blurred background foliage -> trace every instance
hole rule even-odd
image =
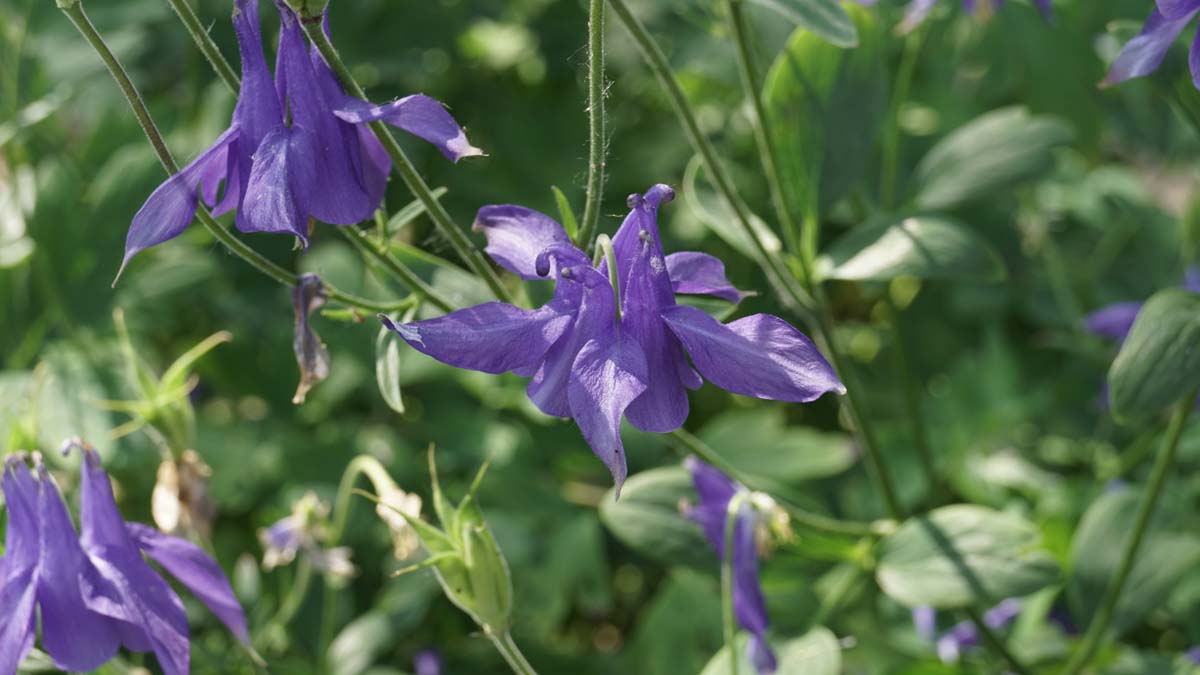
[[[141,256],[111,289],[130,217],[163,176],[153,154],[99,61],[51,2],[4,0],[0,10],[0,434],[7,450],[56,448],[67,435],[81,434],[102,450],[129,518],[147,522],[159,450],[144,432],[113,439],[110,432],[129,418],[100,404],[133,396],[111,312],[123,309],[137,354],[157,373],[202,338],[222,329],[234,336],[197,364],[195,449],[212,468],[211,493],[219,509],[212,541],[259,635],[290,589],[292,570],[259,571],[256,532],[288,513],[291,503],[309,489],[330,501],[348,459],[363,452],[381,459],[402,487],[429,496],[423,449],[435,442],[444,484],[460,495],[480,461],[494,459],[480,499],[512,568],[516,587],[515,636],[542,673],[698,673],[721,644],[716,558],[701,544],[663,557],[628,545],[623,527],[654,506],[630,496],[627,510],[597,511],[611,480],[571,425],[537,414],[524,397],[523,380],[456,371],[402,348],[399,367],[405,413],[390,409],[375,387],[375,321],[315,318],[332,355],[333,372],[300,407],[289,402],[296,380],[289,292],[227,254],[199,229]],[[1099,391],[1114,348],[1083,334],[1082,315],[1110,301],[1140,299],[1179,281],[1194,244],[1197,139],[1148,80],[1100,91],[1106,61],[1149,8],[1147,0],[1065,1],[1050,25],[1019,1],[983,23],[944,1],[926,25],[910,94],[898,109],[900,193],[919,183],[917,163],[946,134],[1002,107],[1021,106],[1056,129],[1044,162],[945,209],[996,250],[1009,274],[1004,282],[954,283],[909,280],[833,284],[839,340],[853,356],[904,501],[913,508],[931,503],[905,420],[889,301],[897,303],[936,458],[950,495],[1029,518],[1068,579],[1042,593],[1043,614],[1017,626],[1019,654],[1064,654],[1063,633],[1042,619],[1052,603],[1079,612],[1096,574],[1074,550],[1083,534],[1114,546],[1123,530],[1115,519],[1079,520],[1143,474],[1156,425],[1116,426]],[[578,0],[333,1],[333,39],[375,101],[420,91],[447,103],[488,156],[453,166],[419,142],[403,141],[460,223],[486,203],[516,203],[556,214],[550,186],[559,186],[581,210],[587,148],[583,88],[586,7]],[[386,530],[360,500],[345,537],[360,573],[335,596],[337,635],[325,660],[336,675],[406,673],[417,650],[440,649],[451,673],[501,673],[505,666],[425,573],[396,578]],[[685,184],[693,154],[657,84],[618,25],[609,26],[609,176],[600,231],[614,232],[627,195],[661,181],[684,187],[684,197],[663,211],[667,250],[698,249],[722,256],[736,285],[760,291],[740,312],[780,312],[759,269],[720,235],[722,215],[703,214],[704,184]],[[694,394],[688,428],[746,471],[776,481],[781,493],[815,511],[866,521],[884,512],[830,399],[801,407],[748,400],[708,387]],[[843,637],[845,672],[923,674],[998,671],[984,656],[946,667],[913,634],[907,612],[861,574],[862,544],[802,532],[762,566],[775,635],[800,636],[835,593],[841,602],[823,623]],[[222,129],[234,102],[162,0],[107,0],[87,9],[128,67],[178,158],[191,157]],[[770,213],[729,39],[715,3],[704,0],[655,0],[634,4],[666,50],[753,210]],[[1169,521],[1194,523],[1200,500],[1200,431],[1192,430],[1164,501],[1162,544],[1145,555],[1177,564],[1139,588],[1157,601],[1121,611],[1127,647],[1106,656],[1111,672],[1171,673],[1171,653],[1200,642],[1200,533],[1172,530]],[[305,254],[280,237],[247,237],[270,258],[373,298],[396,294],[326,225]],[[263,649],[274,672],[312,673],[324,594],[316,584],[292,622]],[[416,251],[452,256],[427,221],[408,224],[396,248],[462,303],[487,295],[476,281]],[[827,211],[822,239],[832,241],[878,212],[880,152],[872,143],[858,185]],[[191,605],[196,673],[236,672],[249,667],[210,615]],[[666,439],[625,429],[631,474],[679,464]],[[771,12],[750,6],[763,73],[794,28]],[[201,0],[196,10],[228,58],[236,57],[227,1]],[[882,81],[896,77],[906,41],[883,31]],[[886,28],[900,19],[898,2],[872,9]],[[393,180],[386,203],[394,211],[410,199]]]

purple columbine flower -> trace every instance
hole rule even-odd
[[[912,0],[907,7],[904,18],[897,28],[900,33],[907,33],[914,29],[924,22],[938,0]],[[1000,9],[1005,0],[963,0],[963,7],[970,15],[982,15],[986,16]],[[1052,0],[1032,0],[1048,21],[1052,15]],[[862,4],[866,4],[861,0],[857,0]]]
[[[233,18],[242,62],[242,82],[231,125],[207,150],[156,189],[132,220],[121,270],[138,252],[178,236],[192,222],[201,197],[217,216],[237,208],[235,224],[240,231],[290,233],[307,245],[310,219],[347,226],[368,219],[383,199],[391,160],[365,122],[382,119],[434,144],[451,160],[481,152],[468,143],[460,126],[438,102],[419,94],[380,107],[347,96],[315,48],[308,47],[297,14],[278,3],[281,27],[274,82],[264,56],[256,0],[236,0]]]
[[[1125,45],[1114,61],[1106,77],[1102,82],[1102,86],[1111,86],[1130,79],[1150,74],[1160,66],[1168,50],[1182,31],[1200,10],[1200,0],[1156,0],[1156,5],[1145,22],[1140,33]],[[1189,64],[1195,86],[1200,89],[1200,34],[1193,41],[1190,53]]]
[[[769,625],[765,602],[758,579],[758,550],[756,540],[758,514],[747,489],[715,468],[693,457],[688,457],[683,464],[691,474],[699,502],[686,510],[686,515],[700,525],[711,545],[722,560],[726,559],[726,525],[730,501],[738,494],[745,495],[736,515],[733,537],[732,583],[734,614],[740,626],[751,634],[747,647],[747,657],[760,674],[774,673],[777,666],[776,658],[765,637]]]
[[[107,477],[94,450],[84,447],[81,487],[81,534],[78,538],[57,486],[35,453],[36,479],[18,456],[7,460],[2,485],[9,514],[5,555],[0,561],[0,605],[10,612],[0,630],[0,673],[12,673],[32,646],[36,630],[34,606],[40,611],[42,646],[61,669],[72,671],[92,671],[111,658],[122,645],[133,651],[154,651],[167,675],[187,675],[189,663],[188,627],[182,603],[171,587],[143,558],[143,554],[158,562],[206,604],[240,641],[249,645],[245,617],[219,566],[199,546],[139,524],[125,522],[118,513]]]
[[[675,293],[704,293],[735,301],[744,296],[727,281],[720,260],[702,253],[663,254],[656,221],[658,207],[674,198],[670,187],[657,184],[645,194],[630,197],[630,213],[612,241],[620,293],[620,314],[605,264],[598,270],[586,254],[573,245],[562,226],[548,216],[517,205],[486,206],[479,211],[474,228],[486,233],[488,254],[503,267],[525,279],[556,278],[554,297],[536,311],[493,301],[436,318],[397,326],[384,316],[380,319],[415,349],[452,366],[496,374],[510,371],[531,378],[526,394],[547,415],[574,419],[593,451],[608,465],[618,490],[627,473],[619,431],[622,416],[643,431],[668,432],[681,426],[689,411],[686,390],[699,388],[703,378],[733,393],[773,400],[809,402],[828,392],[845,392],[836,374],[809,339],[778,317],[757,314],[724,325],[699,309],[675,304]]]
[[[978,646],[980,639],[978,628],[971,622],[965,621],[957,624],[936,639],[936,649],[940,660],[947,664],[957,663],[966,650]],[[1021,602],[1014,598],[1004,600],[984,614],[983,621],[988,628],[995,630],[1002,629],[1013,621],[1020,612]],[[936,611],[929,607],[921,607],[913,611],[913,620],[919,634],[932,642],[936,627]]]
[[[291,563],[299,552],[320,572],[343,578],[349,578],[357,572],[351,561],[351,550],[347,547],[325,547],[328,532],[326,526],[330,508],[312,492],[308,492],[293,504],[292,513],[259,532],[259,538],[264,550],[263,567],[268,570]]]

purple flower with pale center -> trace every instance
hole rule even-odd
[[[1156,0],[1156,5],[1145,22],[1140,33],[1126,44],[1113,62],[1107,75],[1102,82],[1102,86],[1111,86],[1130,79],[1150,74],[1160,66],[1167,52],[1179,35],[1200,10],[1200,0]],[[1194,85],[1200,89],[1200,33],[1193,40],[1189,54],[1189,65]]]
[[[735,517],[732,558],[732,598],[735,617],[740,626],[751,634],[747,647],[747,657],[760,674],[774,673],[777,666],[776,658],[765,636],[768,626],[768,616],[758,577],[758,551],[755,533],[758,522],[758,515],[746,488],[713,467],[693,457],[688,457],[683,464],[691,474],[698,499],[697,503],[687,509],[686,515],[701,526],[709,542],[722,560],[726,559],[726,524],[731,500],[738,494],[744,495]]]
[[[365,122],[382,119],[434,144],[451,160],[481,152],[468,143],[461,128],[438,102],[419,94],[380,107],[348,96],[314,47],[308,47],[297,14],[278,3],[281,26],[274,81],[264,55],[256,0],[235,0],[233,20],[242,62],[241,88],[230,126],[207,150],[154,191],[132,220],[121,270],[137,252],[177,237],[192,221],[201,198],[215,217],[236,209],[235,227],[244,232],[291,233],[307,245],[310,219],[337,225],[352,225],[369,218],[383,200],[391,160]]]
[[[940,660],[947,664],[957,663],[965,651],[980,644],[980,636],[977,627],[969,620],[957,624],[936,639],[936,649]],[[1021,611],[1021,602],[1014,598],[1004,600],[984,614],[983,623],[990,629],[999,630],[1011,623]],[[927,640],[933,641],[936,634],[936,609],[926,606],[913,610],[913,621],[918,633]]]
[[[347,547],[328,547],[324,545],[327,538],[326,522],[329,512],[328,506],[319,500],[315,493],[308,492],[293,504],[291,513],[270,526],[259,531],[259,538],[264,550],[263,567],[268,570],[291,563],[300,552],[317,571],[348,579],[357,571],[351,561],[351,550]]]
[[[36,479],[20,457],[7,460],[2,483],[8,514],[5,556],[0,559],[0,605],[8,612],[0,632],[0,673],[12,673],[33,645],[40,614],[42,646],[59,669],[75,671],[93,671],[113,656],[121,645],[133,651],[154,651],[165,674],[186,675],[189,665],[188,627],[182,603],[168,583],[143,558],[148,555],[193,592],[244,644],[249,644],[245,617],[219,565],[201,549],[189,542],[122,519],[113,500],[111,486],[95,452],[85,446],[81,485],[81,534],[78,538],[57,486],[35,454]]]
[[[900,33],[907,33],[914,29],[924,22],[936,4],[938,0],[912,0],[907,7],[904,18],[897,28]],[[963,7],[969,14],[979,16],[988,16],[1000,9],[1005,0],[963,0]],[[1032,0],[1048,21],[1052,15],[1052,0]],[[862,4],[866,4],[861,0],[857,0]]]
[[[479,211],[474,228],[486,233],[488,254],[504,268],[528,280],[555,277],[555,296],[541,308],[528,310],[495,301],[429,320],[397,325],[382,315],[381,320],[415,349],[452,366],[496,374],[510,371],[531,378],[526,394],[547,415],[574,419],[593,451],[609,468],[619,491],[627,472],[620,435],[622,416],[640,430],[663,433],[679,428],[688,415],[687,389],[699,388],[703,378],[733,393],[773,400],[809,402],[829,391],[845,393],[832,368],[808,338],[776,316],[757,314],[724,325],[700,309],[676,304],[675,293],[710,294],[735,302],[745,296],[726,280],[722,262],[703,253],[679,253],[664,257],[656,221],[659,206],[674,197],[667,185],[655,185],[644,195],[630,196],[630,212],[612,242],[620,294],[620,313],[605,263],[598,270],[586,254],[573,245],[562,226],[548,216],[517,205],[486,206]]]

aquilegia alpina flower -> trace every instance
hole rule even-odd
[[[274,82],[264,56],[256,0],[236,0],[233,18],[242,62],[241,88],[230,126],[206,151],[156,189],[134,218],[129,231],[122,269],[136,253],[176,237],[192,222],[201,197],[217,216],[237,208],[235,224],[240,231],[290,233],[307,245],[310,218],[336,225],[352,225],[368,218],[382,202],[391,162],[375,135],[362,123],[382,119],[434,144],[451,160],[481,152],[469,144],[460,126],[437,101],[418,94],[380,107],[347,96],[316,50],[307,46],[299,20],[292,10],[278,3],[281,27]]]
[[[776,658],[765,637],[768,621],[765,602],[758,579],[758,548],[756,532],[760,521],[760,515],[748,490],[715,468],[693,457],[688,457],[683,463],[691,475],[698,499],[697,503],[686,508],[686,515],[701,526],[709,542],[722,560],[726,560],[726,529],[731,500],[739,494],[741,501],[737,508],[732,543],[732,587],[734,615],[740,625],[751,634],[747,647],[747,657],[760,674],[773,673],[777,667]]]
[[[1115,85],[1126,80],[1150,74],[1160,66],[1167,52],[1179,35],[1200,10],[1200,0],[1156,0],[1156,6],[1151,12],[1139,33],[1122,48],[1102,83],[1103,86]],[[1200,33],[1193,41],[1189,63],[1195,86],[1200,89]]]
[[[905,15],[897,30],[903,33],[913,30],[923,22],[936,4],[937,0],[912,0],[906,9]],[[1003,5],[1004,0],[963,0],[964,9],[970,14],[975,15],[987,16],[993,13]],[[1049,19],[1052,11],[1051,0],[1032,0],[1044,16]]]
[[[121,645],[132,651],[154,651],[165,674],[186,675],[189,669],[188,625],[183,605],[173,589],[142,557],[149,556],[186,586],[245,644],[249,644],[245,618],[230,586],[216,562],[198,546],[143,525],[125,522],[116,508],[109,481],[94,450],[83,445],[80,509],[81,534],[78,538],[59,491],[38,454],[32,455],[37,477],[28,470],[21,455],[7,459],[2,484],[8,515],[5,555],[0,561],[0,604],[7,612],[0,630],[0,675],[12,674],[32,646],[40,614],[42,646],[59,668],[71,671],[92,671],[111,658]]]
[[[526,393],[544,414],[574,419],[593,451],[609,467],[618,489],[627,475],[619,424],[623,416],[639,430],[662,433],[681,427],[688,414],[687,389],[699,388],[703,378],[733,393],[780,401],[809,402],[828,392],[845,392],[835,373],[810,340],[780,318],[759,313],[724,325],[699,309],[675,304],[675,293],[705,293],[737,302],[743,296],[726,279],[721,261],[702,253],[663,254],[656,221],[658,207],[674,198],[670,187],[657,184],[644,195],[630,196],[630,212],[612,242],[621,296],[618,306],[605,263],[597,269],[587,255],[573,245],[562,226],[548,216],[517,205],[486,206],[480,210],[474,226],[488,237],[487,253],[503,267],[525,279],[556,277],[554,297],[540,309],[528,310],[495,301],[427,320],[397,326],[383,315],[379,318],[415,349],[452,366],[496,374],[510,371],[531,378]]]

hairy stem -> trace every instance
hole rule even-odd
[[[179,168],[148,110],[139,92],[126,71],[85,13],[83,5],[79,0],[59,0],[59,6],[100,57],[122,92],[162,165],[169,175],[178,174]],[[205,229],[233,253],[264,274],[285,285],[294,286],[297,280],[296,275],[269,260],[222,227],[211,215],[203,205],[198,205],[197,218]],[[358,297],[341,291],[326,284],[330,299],[370,312],[387,312],[402,307],[403,303],[384,303]]]
[[[410,191],[424,206],[438,230],[445,236],[456,253],[468,266],[477,275],[486,283],[497,298],[507,302],[512,301],[509,292],[501,283],[499,277],[480,251],[454,221],[426,183],[383,121],[375,121],[369,125],[393,162],[397,172]],[[350,94],[365,100],[366,95],[351,73],[324,32],[319,21],[303,24],[310,39],[320,52],[324,60]]]
[[[1137,555],[1160,496],[1167,477],[1170,472],[1183,430],[1194,406],[1198,392],[1194,391],[1180,401],[1168,425],[1167,431],[1141,498],[1135,518],[1133,529],[1125,543],[1115,574],[1110,580],[1099,609],[1092,619],[1080,646],[1063,670],[1063,675],[1074,675],[1082,670],[1091,660],[1104,638],[1125,585],[1137,559]]]
[[[604,101],[605,56],[604,33],[604,0],[589,0],[588,43],[588,108],[589,130],[589,159],[585,206],[577,243],[585,250],[589,249],[597,230],[605,176],[605,159],[606,123]]]

